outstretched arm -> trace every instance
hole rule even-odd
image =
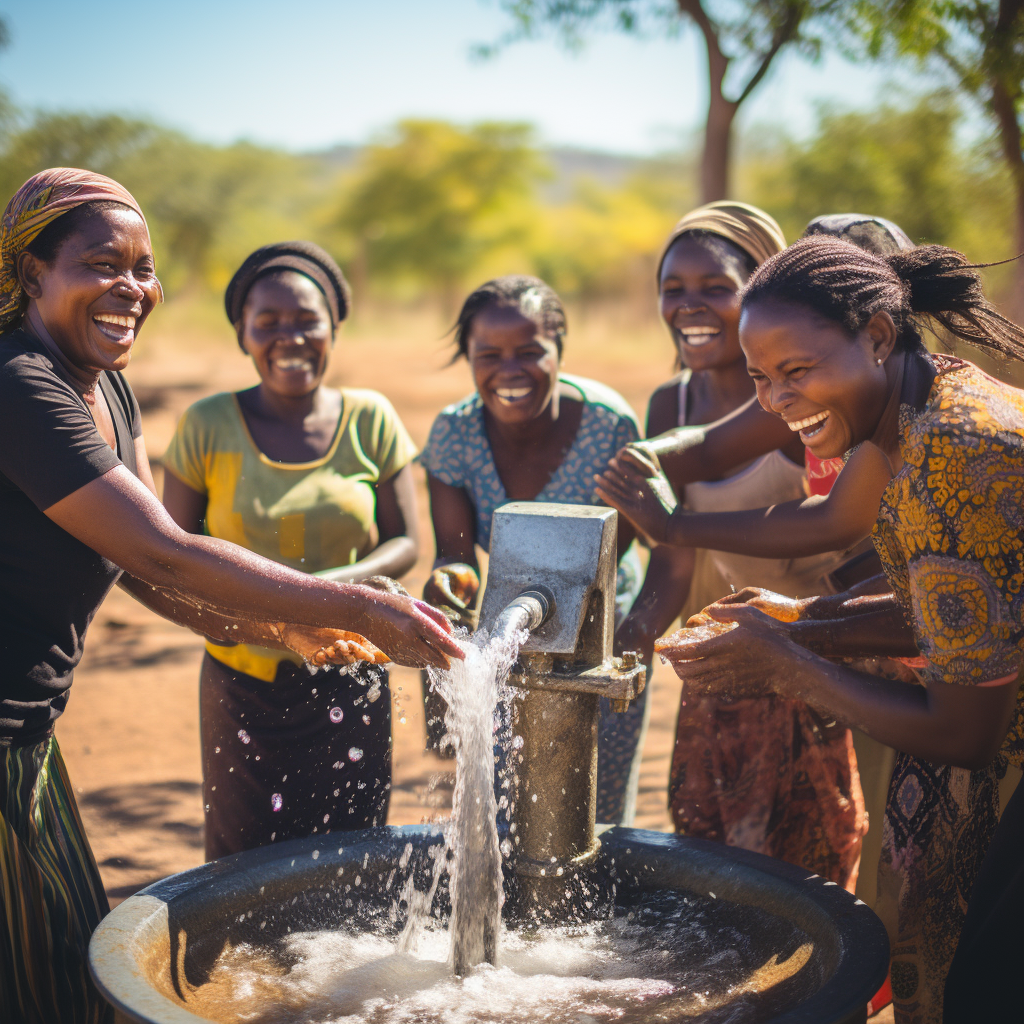
[[[792,558],[845,549],[869,535],[877,515],[882,493],[892,474],[888,460],[878,447],[866,442],[857,449],[838,477],[829,494],[755,510],[717,513],[690,513],[673,502],[664,477],[639,453],[626,448],[595,481],[599,495],[633,522],[638,529],[657,543],[705,548],[768,558]]]
[[[446,665],[450,656],[461,657],[461,649],[451,637],[448,624],[425,604],[360,586],[336,584],[300,574],[229,543],[188,533],[177,525],[149,489],[123,466],[118,466],[47,508],[45,514],[73,536],[151,587],[188,596],[189,601],[213,612],[255,622],[290,622],[310,626],[347,629],[363,635],[399,663]]]

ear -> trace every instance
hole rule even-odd
[[[243,353],[248,356],[249,354],[244,343],[244,320],[238,320],[233,325],[236,332],[236,336],[239,347]]]
[[[42,294],[41,276],[45,271],[46,265],[43,261],[26,251],[22,251],[17,258],[16,269],[19,282],[25,294],[32,299],[39,299]]]
[[[895,349],[897,336],[896,327],[889,313],[881,311],[874,314],[866,324],[861,333],[870,347],[872,357],[879,365],[884,364]]]

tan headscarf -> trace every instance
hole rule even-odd
[[[758,266],[787,246],[782,229],[773,217],[756,207],[745,203],[723,200],[713,202],[692,210],[679,220],[665,244],[657,267],[657,280],[659,284],[663,263],[669,249],[680,236],[691,231],[703,231],[720,236],[749,254]]]

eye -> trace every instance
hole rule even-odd
[[[789,379],[798,380],[802,378],[808,371],[810,367],[797,367],[787,371],[787,376]]]

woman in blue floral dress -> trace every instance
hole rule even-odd
[[[482,284],[464,303],[455,328],[457,355],[467,359],[476,385],[475,393],[443,410],[435,421],[420,461],[427,471],[438,557],[424,596],[459,621],[470,622],[472,601],[478,584],[476,547],[489,550],[492,515],[497,508],[512,500],[594,505],[593,478],[621,446],[640,438],[635,413],[617,392],[597,382],[560,372],[566,317],[556,292],[536,277],[509,276]],[[647,692],[624,713],[615,713],[603,699],[599,738],[598,821],[628,824],[634,815],[642,743],[648,715]],[[620,621],[638,592],[643,577],[630,523],[620,518],[616,616]]]

